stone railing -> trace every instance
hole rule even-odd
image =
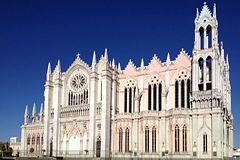
[[[60,110],[60,118],[76,117],[83,116],[89,116],[89,104],[85,104],[83,105],[73,106],[61,107]]]

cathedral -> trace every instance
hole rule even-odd
[[[40,155],[59,157],[119,158],[180,158],[184,159],[199,158],[218,158],[231,157],[233,152],[233,116],[231,110],[231,88],[229,76],[229,62],[224,50],[223,43],[218,41],[218,24],[215,3],[212,12],[208,7],[205,2],[201,11],[196,10],[195,25],[195,39],[191,57],[183,48],[174,60],[170,58],[169,52],[164,63],[155,54],[149,64],[145,66],[143,58],[138,68],[130,59],[125,69],[121,69],[120,63],[116,64],[114,59],[109,61],[107,48],[98,61],[94,51],[91,66],[84,62],[78,53],[76,58],[66,71],[62,71],[60,61],[52,71],[50,63],[48,65],[45,84],[44,101],[38,114],[34,103],[31,116],[26,106],[24,117],[24,123],[21,127],[21,156]]]

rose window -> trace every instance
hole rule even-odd
[[[86,81],[87,81],[85,76],[82,74],[79,73],[75,75],[71,78],[70,84],[71,88],[75,91],[80,91],[84,89],[86,85]]]

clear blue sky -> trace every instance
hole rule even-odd
[[[196,1],[190,0],[181,1],[177,0],[173,1],[148,0],[142,1],[138,0],[94,1],[90,0],[86,1],[58,0],[0,0],[0,7],[0,106],[0,140],[7,140],[12,136],[20,136],[20,126],[23,122],[23,116],[25,107],[28,103],[31,111],[35,101],[39,112],[40,103],[43,102],[44,84],[47,67],[47,63],[51,60],[52,66],[56,65],[57,59],[61,59],[62,69],[64,72],[75,58],[78,51],[80,52],[81,56],[87,63],[91,64],[92,52],[96,49],[98,59],[105,48],[109,48],[109,56],[122,64],[123,69],[130,58],[131,58],[138,67],[143,56],[147,65],[155,52],[164,62],[169,51],[173,60],[183,47],[191,56],[194,40],[194,20],[196,12],[196,7],[201,8],[204,1],[200,0]],[[219,26],[219,39],[224,41],[225,52],[229,53],[232,90],[232,109],[234,117],[235,131],[235,145],[240,147],[240,108],[239,103],[240,78],[239,74],[240,66],[239,55],[240,21],[239,17],[240,13],[239,6],[240,2],[233,0],[217,2],[217,14]],[[212,11],[213,5],[213,1],[206,1]]]

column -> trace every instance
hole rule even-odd
[[[208,37],[206,31],[206,29],[204,29],[204,49],[207,49],[208,47]]]
[[[184,80],[184,98],[185,104],[184,102],[185,106],[183,107],[187,108],[187,80]]]
[[[116,83],[117,83],[116,79],[115,70],[113,74],[112,90],[112,119],[111,123],[112,121],[111,128],[111,146],[112,146],[111,148],[113,153],[114,153],[116,149],[115,148],[115,136],[116,136],[118,135],[114,134],[115,130],[115,123],[114,118],[115,120],[115,115],[117,104],[117,91],[116,87],[117,89]]]
[[[157,94],[156,92],[156,110],[159,111],[159,84],[156,84],[157,89],[156,90]]]
[[[53,92],[54,96],[53,97],[53,104],[54,112],[53,129],[53,156],[57,156],[58,154],[59,140],[61,140],[57,138],[61,138],[59,136],[59,106],[60,108],[62,93],[61,95],[62,84],[61,79],[57,79],[54,85]]]
[[[203,89],[205,92],[206,88],[206,67],[207,69],[206,64],[206,60],[204,60],[203,71],[203,85],[204,85]]]
[[[89,127],[91,130],[91,132],[89,132],[89,153],[90,157],[95,157],[95,153],[96,137],[96,110],[97,104],[96,99],[97,101],[97,94],[96,96],[97,90],[97,75],[95,71],[93,71],[90,76],[90,90],[89,94],[90,102],[89,117],[90,121],[89,123]]]
[[[102,70],[102,87],[103,91],[102,98],[102,104],[101,123],[101,157],[104,158],[108,158],[110,153],[109,150],[110,152],[110,124],[111,126],[110,117],[110,112],[111,98],[110,100],[111,94],[111,73],[108,69],[108,65],[107,63],[104,70]]]
[[[52,93],[53,87],[50,81],[46,81],[45,85],[44,98],[44,134],[43,139],[44,137],[43,149],[45,150],[44,155],[49,155],[49,134],[50,130],[49,129],[49,125],[48,121],[50,117],[50,110],[52,103]]]

